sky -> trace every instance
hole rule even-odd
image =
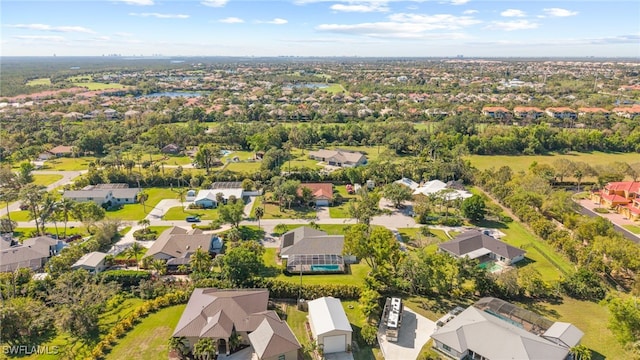
[[[640,57],[640,1],[620,0],[545,1],[501,0],[417,0],[410,1],[378,0],[363,1],[349,0],[77,0],[1,0],[0,5],[0,56],[99,56],[111,54],[127,56],[316,56],[399,57],[446,57],[462,55],[466,57]]]

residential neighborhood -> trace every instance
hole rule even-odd
[[[290,59],[198,58],[175,62],[159,59],[125,60],[116,56],[78,65],[75,59],[61,57],[37,72],[21,64],[0,96],[0,287],[3,348],[25,343],[59,352],[42,354],[17,350],[7,358],[132,359],[356,359],[630,359],[637,355],[640,240],[640,128],[637,61],[486,59],[459,58],[391,60],[294,58]]]

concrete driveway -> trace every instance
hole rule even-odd
[[[397,343],[388,342],[385,335],[380,331],[378,337],[381,349],[386,360],[403,360],[416,359],[422,348],[428,341],[431,335],[437,328],[436,323],[421,315],[405,307],[403,314],[402,324]]]

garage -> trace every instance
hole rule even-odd
[[[324,344],[323,349],[325,353],[329,353],[342,352],[346,351],[345,345],[346,343],[346,335],[339,335],[337,336],[327,336],[323,338]]]
[[[315,202],[316,205],[319,206],[328,206],[329,204],[329,200],[327,199],[316,199]]]
[[[308,302],[309,316],[309,320],[311,331],[318,344],[322,345],[325,354],[346,352],[348,350],[352,340],[352,329],[343,307],[339,299],[331,297],[324,297]]]

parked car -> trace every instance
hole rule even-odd
[[[197,216],[188,216],[187,218],[186,216],[186,221],[189,222],[199,222],[201,221],[199,217]]]

